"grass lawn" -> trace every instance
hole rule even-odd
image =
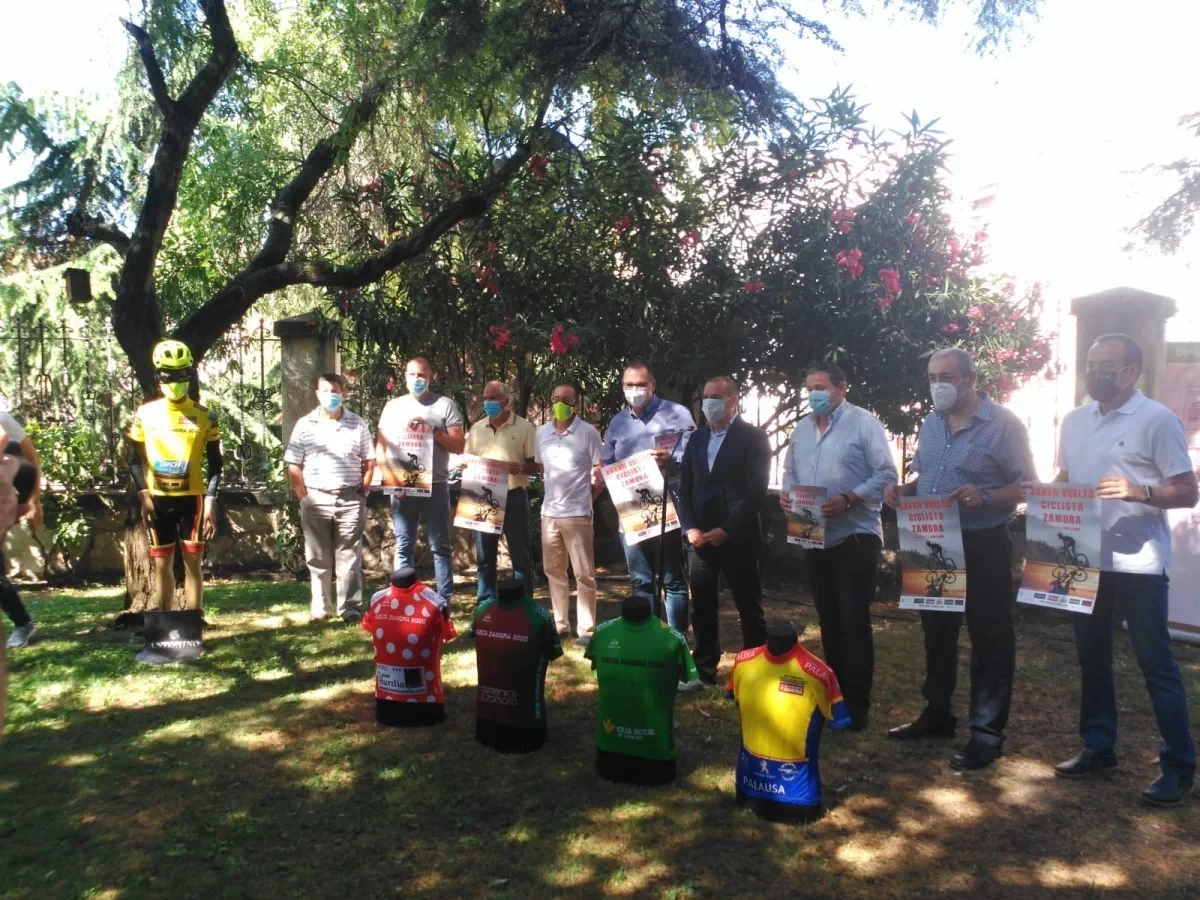
[[[267,582],[214,585],[206,597],[208,654],[194,666],[151,669],[136,666],[129,634],[106,629],[121,604],[119,590],[58,591],[26,595],[43,635],[38,645],[11,654],[10,723],[0,747],[0,895],[7,897],[664,897],[1197,897],[1200,893],[1200,796],[1185,810],[1163,813],[1142,806],[1137,793],[1156,775],[1157,733],[1127,638],[1118,635],[1117,673],[1123,732],[1119,772],[1087,783],[1056,780],[1050,764],[1074,753],[1077,673],[1069,630],[1053,612],[1024,612],[1019,627],[1018,673],[1006,756],[989,770],[958,776],[945,765],[953,743],[898,746],[883,734],[920,710],[921,640],[917,620],[884,603],[878,607],[876,705],[869,734],[826,734],[821,761],[830,815],[808,827],[766,824],[733,804],[733,769],[739,744],[737,709],[716,692],[679,698],[680,779],[673,787],[650,789],[611,785],[593,774],[596,683],[579,652],[569,648],[548,675],[549,742],[532,756],[501,756],[473,742],[475,654],[462,636],[446,650],[447,723],[428,729],[388,729],[374,724],[372,645],[360,629],[307,622],[307,585]],[[780,588],[769,603],[768,618],[791,618],[809,647],[820,653],[812,607],[785,601]],[[1200,648],[1176,646],[1191,696],[1193,723],[1200,719]],[[464,632],[469,602],[465,586],[455,602],[456,621]],[[732,650],[737,632],[727,599],[722,636]],[[605,597],[601,618],[618,614],[616,599]],[[964,665],[958,693],[961,704],[968,681]]]

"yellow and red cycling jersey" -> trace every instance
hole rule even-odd
[[[216,413],[188,398],[178,402],[163,398],[140,405],[127,432],[131,441],[144,444],[146,457],[145,470],[146,487],[154,496],[177,497],[203,494],[206,489],[203,467],[208,443],[221,440]]]

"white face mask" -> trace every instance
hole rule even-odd
[[[648,389],[639,387],[637,388],[625,389],[624,394],[625,398],[630,407],[636,409],[642,407],[647,401],[650,395]]]
[[[724,419],[726,404],[724,400],[719,398],[704,398],[702,401],[702,410],[709,423],[713,423]]]
[[[945,382],[936,382],[929,385],[930,392],[935,410],[944,412],[954,405],[959,396],[958,389],[955,385]]]

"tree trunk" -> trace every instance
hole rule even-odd
[[[113,622],[113,627],[120,628],[140,629],[143,621],[142,614],[148,610],[156,610],[154,562],[151,560],[149,538],[141,518],[136,495],[131,495],[132,501],[128,506],[125,526],[124,563],[126,591],[122,611]],[[172,609],[182,609],[182,587],[184,583],[182,560],[178,551],[170,559],[174,567],[176,591],[171,603]]]

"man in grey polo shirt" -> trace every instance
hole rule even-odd
[[[334,577],[337,585],[336,610],[343,621],[354,622],[362,618],[362,544],[365,522],[365,499],[374,471],[373,443],[366,421],[343,406],[345,384],[340,374],[328,373],[320,375],[316,387],[318,407],[295,424],[284,457],[291,487],[299,498],[306,559],[311,579],[311,617],[318,621],[328,617]]]
[[[977,379],[971,355],[957,347],[934,352],[926,368],[934,410],[922,422],[912,467],[919,477],[885,492],[885,502],[897,507],[899,496],[948,496],[959,503],[967,583],[965,618],[971,642],[970,680],[970,741],[950,758],[949,765],[958,771],[987,767],[1000,756],[1011,704],[1016,644],[1010,608],[1013,599],[1012,548],[1007,525],[1023,493],[1023,483],[1036,479],[1026,428],[1015,415],[975,388]],[[900,740],[953,736],[957,723],[952,706],[958,667],[958,639],[964,617],[963,612],[921,612],[927,674],[922,689],[927,707],[915,721],[890,730],[887,736]]]
[[[790,513],[789,488],[798,485],[826,488],[826,500],[820,511],[825,520],[825,548],[805,551],[818,616],[825,659],[836,674],[850,718],[852,732],[867,729],[874,669],[874,653],[870,606],[875,598],[882,541],[881,505],[885,489],[899,479],[883,425],[875,416],[845,400],[848,387],[844,371],[836,364],[824,363],[811,366],[806,379],[811,414],[800,421],[792,435],[786,455],[780,503]]]
[[[1135,388],[1142,369],[1142,350],[1134,339],[1125,334],[1107,334],[1095,340],[1087,356],[1087,389],[1094,401],[1069,412],[1061,424],[1057,480],[1096,485],[1102,511],[1101,574],[1092,615],[1074,614],[1072,620],[1081,672],[1080,731],[1085,747],[1076,757],[1054,767],[1059,777],[1078,778],[1116,766],[1117,708],[1113,677],[1112,632],[1115,619],[1124,618],[1151,700],[1163,743],[1160,755],[1161,775],[1142,794],[1152,806],[1179,806],[1193,790],[1196,755],[1189,729],[1187,692],[1172,654],[1168,625],[1168,569],[1171,552],[1171,536],[1165,509],[1195,507],[1199,492],[1180,419],[1162,404],[1147,398]]]

